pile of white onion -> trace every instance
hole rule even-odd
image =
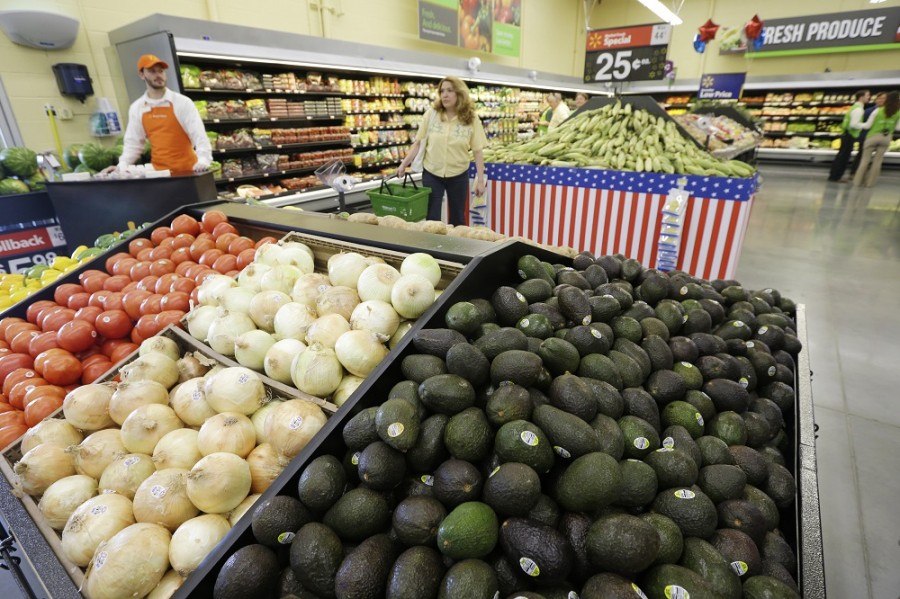
[[[52,528],[61,532],[61,551],[76,565],[86,569],[85,588],[92,598],[156,595],[169,597],[238,520],[325,424],[325,415],[317,405],[304,400],[272,399],[258,373],[244,367],[223,367],[197,354],[182,355],[174,340],[156,336],[142,343],[138,358],[120,370],[122,382],[83,385],[69,393],[63,403],[63,419],[47,419],[31,429],[21,442],[22,458],[15,465],[17,490],[40,499],[38,507]],[[228,286],[219,296],[224,302],[240,301],[226,292],[239,287]],[[282,344],[281,351],[290,351],[294,344]]]
[[[242,271],[236,279],[214,275],[205,281],[198,292],[201,305],[188,315],[188,329],[193,336],[244,366],[311,395],[326,399],[339,406],[349,397],[362,379],[372,372],[412,325],[434,302],[442,274],[438,262],[426,253],[414,253],[404,259],[399,270],[381,259],[352,252],[335,253],[327,260],[327,273],[316,272],[312,249],[302,243],[289,242],[281,244],[267,244],[258,250],[255,261]]]

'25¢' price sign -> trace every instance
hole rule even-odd
[[[640,80],[658,80],[663,79],[669,41],[671,34],[671,27],[663,24],[602,30],[593,30],[588,33],[585,59],[584,82],[610,82]]]

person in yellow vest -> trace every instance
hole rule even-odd
[[[548,132],[549,126],[553,113],[553,108],[548,105],[545,98],[545,103],[542,105],[537,125],[537,131],[539,135],[543,135]]]
[[[873,111],[868,120],[861,127],[868,130],[865,143],[862,149],[862,158],[853,181],[853,186],[861,186],[872,187],[880,174],[883,158],[895,132],[900,132],[900,94],[896,91],[888,92],[883,106]]]
[[[869,100],[871,93],[867,90],[861,90],[854,94],[855,101],[844,117],[842,124],[842,133],[838,153],[831,167],[828,180],[834,182],[840,181],[849,163],[853,148],[861,132],[865,105]]]
[[[130,106],[127,129],[124,138],[123,149],[118,165],[119,170],[136,163],[143,152],[145,140],[149,140],[151,148],[151,162],[156,170],[168,169],[174,174],[207,171],[212,160],[211,146],[198,110],[189,98],[166,87],[168,64],[153,54],[144,54],[137,62],[139,75],[146,85],[146,92]]]

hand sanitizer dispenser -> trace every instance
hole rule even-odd
[[[91,135],[98,137],[117,135],[121,132],[121,127],[119,121],[117,112],[113,109],[108,99],[104,97],[97,98],[97,108],[91,116]]]

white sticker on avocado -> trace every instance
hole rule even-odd
[[[597,339],[601,339],[602,338],[602,334],[599,330],[591,328],[591,335]]]
[[[493,595],[493,599],[499,599],[500,595],[499,591],[496,591],[494,597]]]
[[[520,325],[523,327],[527,327],[530,325],[530,321],[527,317],[520,320]]]
[[[689,320],[689,317],[686,313],[682,318],[682,322],[685,323]]]
[[[745,342],[745,347],[747,348],[751,348],[755,347],[755,345],[753,341],[749,341]]]
[[[655,451],[657,452],[661,452],[663,453],[672,452],[675,450],[671,447],[663,447]]]
[[[774,376],[776,374],[777,370],[775,366],[770,366],[767,370],[767,374],[770,376]]]
[[[567,459],[571,458],[571,453],[566,450],[565,448],[558,446],[554,446],[553,448],[556,453],[561,457],[565,459]]]
[[[300,428],[304,422],[304,418],[301,416],[296,416],[290,421],[289,426],[289,430],[296,430]]]
[[[682,587],[675,585],[667,585],[664,589],[664,594],[667,599],[690,599],[690,595],[688,591]]]
[[[579,595],[574,591],[570,591],[567,596],[567,599],[580,599]]]
[[[355,466],[358,465],[359,461],[359,457],[361,452],[356,452],[352,455],[351,459],[351,463]]]
[[[159,485],[154,485],[150,491],[151,495],[158,499],[161,499],[165,497],[167,493],[167,488],[163,486]]]
[[[102,551],[97,554],[97,556],[94,561],[94,570],[100,570],[103,566],[108,556],[108,552]]]
[[[533,577],[536,577],[540,575],[540,570],[538,565],[531,559],[526,557],[522,557],[519,561],[519,565],[526,574]]]
[[[688,291],[688,290],[687,286],[682,286],[679,291],[681,295],[687,295]]]
[[[700,426],[704,426],[705,422],[702,416],[698,411],[695,415],[696,420]]]
[[[638,596],[642,599],[648,599],[645,593],[634,583],[632,583],[632,588]]]
[[[104,513],[106,512],[108,508],[104,505],[100,505],[95,507],[91,509],[91,514],[95,515],[99,515]]]
[[[681,361],[680,364],[682,366],[686,368],[692,368],[695,366],[689,362],[685,361]]]
[[[434,481],[434,477],[431,475],[423,475],[420,479],[422,483],[423,483],[427,486],[433,486]]]
[[[527,445],[532,447],[536,447],[539,443],[539,438],[534,432],[530,431],[523,431],[520,435],[521,440]]]
[[[494,468],[489,475],[489,478],[494,476],[500,469],[500,466],[498,466]]]
[[[133,456],[128,458],[122,463],[127,467],[129,467],[139,462],[140,458],[136,456]]]
[[[676,497],[682,499],[692,499],[696,497],[695,493],[688,489],[680,489],[673,492]]]
[[[388,426],[387,431],[389,437],[393,438],[397,437],[403,433],[405,429],[404,424],[396,422]]]
[[[731,562],[730,566],[733,571],[739,576],[743,576],[749,569],[747,563],[738,560],[738,561]]]
[[[744,325],[746,324],[739,320],[735,320],[732,325],[734,327],[739,327],[746,326]]]
[[[634,439],[633,444],[635,447],[641,450],[648,448],[650,444],[649,440],[644,437],[638,437]]]
[[[586,326],[590,324],[592,321],[592,315],[587,315],[589,316],[585,316],[582,320],[582,325]]]
[[[517,271],[519,276],[523,279],[528,279],[528,277],[526,273],[522,270],[520,269]]]
[[[745,377],[741,377],[738,381],[741,386],[746,389],[747,388],[749,384],[749,380]]]
[[[666,448],[670,449],[674,448],[675,444],[674,438],[670,437],[666,437],[662,442],[663,447]]]
[[[760,335],[764,335],[768,330],[768,326],[763,325],[758,331],[759,336]]]
[[[249,381],[250,379],[249,375],[245,374],[241,374],[237,379],[237,383],[242,385]]]
[[[284,545],[291,544],[295,536],[295,532],[284,532],[279,534],[277,538],[278,543]]]
[[[520,301],[527,304],[527,300],[526,299],[520,292],[516,292],[516,296],[519,300]]]

